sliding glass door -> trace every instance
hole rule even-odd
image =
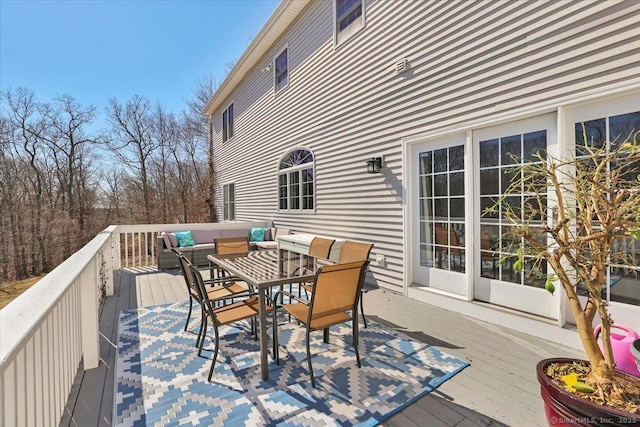
[[[524,188],[511,190],[508,198],[494,210],[488,211],[489,207],[494,206],[504,192],[523,173],[519,165],[544,161],[549,146],[556,145],[556,129],[555,114],[473,131],[473,143],[477,153],[476,170],[476,208],[475,216],[478,227],[474,246],[476,259],[474,298],[486,302],[550,318],[558,318],[557,297],[551,296],[544,288],[548,268],[545,261],[537,263],[532,259],[526,259],[523,271],[515,271],[514,264],[517,259],[515,251],[520,241],[513,233],[513,224],[506,219],[506,210],[510,209],[533,227],[541,228],[545,219],[540,216],[530,216],[526,209],[527,203],[532,199],[546,207],[546,188],[543,181],[537,193],[526,192]]]

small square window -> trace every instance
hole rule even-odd
[[[222,130],[223,142],[225,142],[233,137],[234,133],[234,117],[233,102],[228,108],[223,111],[222,116]]]
[[[339,45],[350,37],[359,30],[364,27],[364,13],[362,0],[335,0],[335,36],[336,44]]]
[[[226,221],[235,221],[235,187],[234,183],[230,183],[223,186],[223,219]]]
[[[288,48],[285,48],[275,59],[275,63],[274,86],[276,92],[284,88],[288,85]]]

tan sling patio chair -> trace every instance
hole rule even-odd
[[[327,239],[318,237],[314,237],[314,238],[311,242],[309,250],[309,255],[315,257],[323,258],[324,259],[328,259],[333,245],[336,241],[332,239]]]
[[[215,348],[213,358],[208,377],[210,383],[219,351],[220,340],[218,327],[247,319],[251,320],[251,330],[255,335],[256,329],[255,322],[259,312],[259,305],[258,298],[252,295],[241,301],[225,305],[219,307],[215,307],[215,301],[209,297],[199,270],[191,264],[190,268],[195,278],[194,287],[202,302],[201,304],[205,315],[203,323],[204,327],[202,337],[199,341],[198,357],[201,355],[209,323],[213,324],[214,330],[214,342]],[[268,311],[272,307],[267,306]]]
[[[240,253],[250,251],[250,246],[247,237],[228,237],[226,238],[218,238],[214,239],[215,247],[214,253],[218,255],[221,254]],[[210,267],[211,277],[216,277],[220,279],[226,279],[230,281],[237,279],[231,276],[227,271],[222,269],[218,266]]]
[[[347,263],[321,267],[315,274],[312,289],[310,302],[284,291],[280,291],[275,295],[274,301],[280,293],[285,294],[299,302],[283,305],[282,308],[297,320],[306,330],[306,349],[308,366],[312,385],[315,388],[315,379],[313,371],[310,349],[310,333],[314,331],[323,330],[325,343],[329,341],[329,330],[331,326],[351,321],[353,341],[358,367],[361,367],[358,346],[358,333],[357,308],[368,260]],[[273,351],[276,362],[279,364],[277,329],[277,307],[273,312]]]
[[[178,257],[180,266],[184,277],[189,297],[189,309],[184,329],[186,332],[192,312],[193,300],[197,301],[201,309],[201,319],[196,346],[198,346],[202,335],[203,325],[205,315],[202,305],[202,300],[197,290],[193,284],[196,279],[192,271],[192,267],[198,269],[181,253],[173,249]],[[225,279],[221,281],[215,279],[211,280],[203,280],[203,285],[205,285],[207,297],[212,301],[219,302],[226,302],[226,300],[244,296],[250,293],[250,290],[235,282],[230,282]]]
[[[350,241],[345,241],[342,246],[339,258],[339,263],[346,263],[355,261],[368,260],[372,249],[374,245],[367,243],[362,243]],[[365,329],[367,327],[366,318],[364,313],[363,302],[363,295],[360,298],[360,309]],[[364,288],[361,288],[361,292],[364,293]]]
[[[308,255],[318,258],[328,259],[330,255],[331,249],[336,240],[331,239],[327,239],[318,237],[314,237],[310,244]],[[311,282],[306,284],[303,284],[303,288],[307,291],[311,291],[312,286]]]
[[[249,242],[247,237],[227,237],[225,238],[218,238],[214,239],[215,247],[215,254],[221,254],[233,253],[248,252],[250,249]]]

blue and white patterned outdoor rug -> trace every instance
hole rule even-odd
[[[199,310],[195,306],[188,333],[183,330],[188,302],[121,311],[118,327],[115,399],[113,424],[119,426],[209,425],[220,426],[373,426],[420,398],[466,367],[469,364],[374,321],[368,321],[368,328],[360,330],[360,351],[362,366],[359,370],[351,344],[351,325],[332,326],[329,345],[322,342],[323,332],[312,333],[313,366],[316,377],[316,389],[312,388],[307,367],[303,328],[292,322],[278,327],[281,359],[279,367],[270,357],[269,381],[261,381],[259,359],[259,344],[250,333],[248,322],[239,322],[237,327],[222,327],[220,352],[211,384],[206,381],[212,357],[213,342],[208,338],[201,358],[194,347],[199,320]]]

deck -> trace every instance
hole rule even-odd
[[[438,347],[455,356],[469,361],[471,365],[439,388],[385,421],[382,425],[397,427],[428,426],[465,426],[510,425],[547,426],[535,374],[535,365],[540,359],[550,357],[581,357],[578,351],[525,334],[477,320],[377,288],[367,293],[364,300],[365,312],[368,317],[393,327],[419,340]],[[86,372],[78,371],[60,426],[111,426],[113,406],[115,350],[117,319],[120,310],[175,302],[187,299],[186,287],[178,270],[159,271],[152,268],[122,270],[116,273],[114,295],[106,300],[100,312],[100,367]]]

